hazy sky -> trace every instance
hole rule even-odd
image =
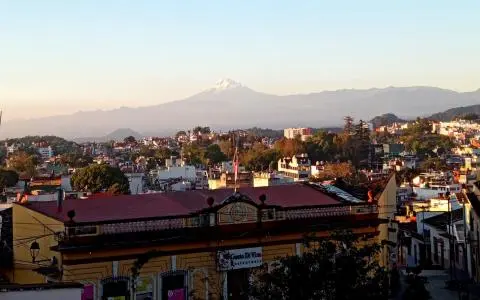
[[[277,94],[318,91],[330,89],[418,85],[430,85],[464,91],[480,88],[480,1],[421,0],[380,1],[262,0],[223,1],[205,0],[142,1],[100,0],[0,0],[0,108],[5,109],[5,119],[49,115],[79,110],[148,105],[184,98],[211,86],[218,78],[227,77],[235,79],[256,90]]]

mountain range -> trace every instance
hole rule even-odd
[[[156,105],[137,108],[124,107],[112,110],[103,110],[79,112],[71,114],[24,120],[12,120],[3,123],[0,129],[0,137],[15,137],[29,135],[55,135],[70,139],[74,138],[104,136],[119,128],[130,128],[145,135],[156,135],[171,134],[177,131],[192,128],[198,125],[210,127],[217,130],[226,130],[235,128],[266,127],[276,129],[295,126],[324,127],[342,125],[344,116],[349,115],[357,119],[369,120],[375,116],[391,112],[404,119],[419,116],[426,116],[455,107],[480,104],[480,89],[473,92],[459,92],[433,87],[399,87],[375,88],[363,90],[352,89],[280,96],[255,91],[231,79],[221,79],[214,86],[188,98]]]

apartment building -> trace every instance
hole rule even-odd
[[[310,128],[288,128],[284,129],[284,137],[288,139],[293,139],[299,136],[300,137],[302,141],[306,141],[308,138],[312,137],[313,133],[312,129]]]

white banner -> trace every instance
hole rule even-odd
[[[262,253],[262,247],[257,247],[253,248],[248,248],[218,251],[218,267],[220,271],[233,270],[239,269],[252,268],[262,266],[263,262]]]

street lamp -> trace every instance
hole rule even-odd
[[[32,262],[35,263],[37,257],[40,251],[40,247],[37,241],[35,241],[31,244],[30,249],[30,253],[32,258]]]

